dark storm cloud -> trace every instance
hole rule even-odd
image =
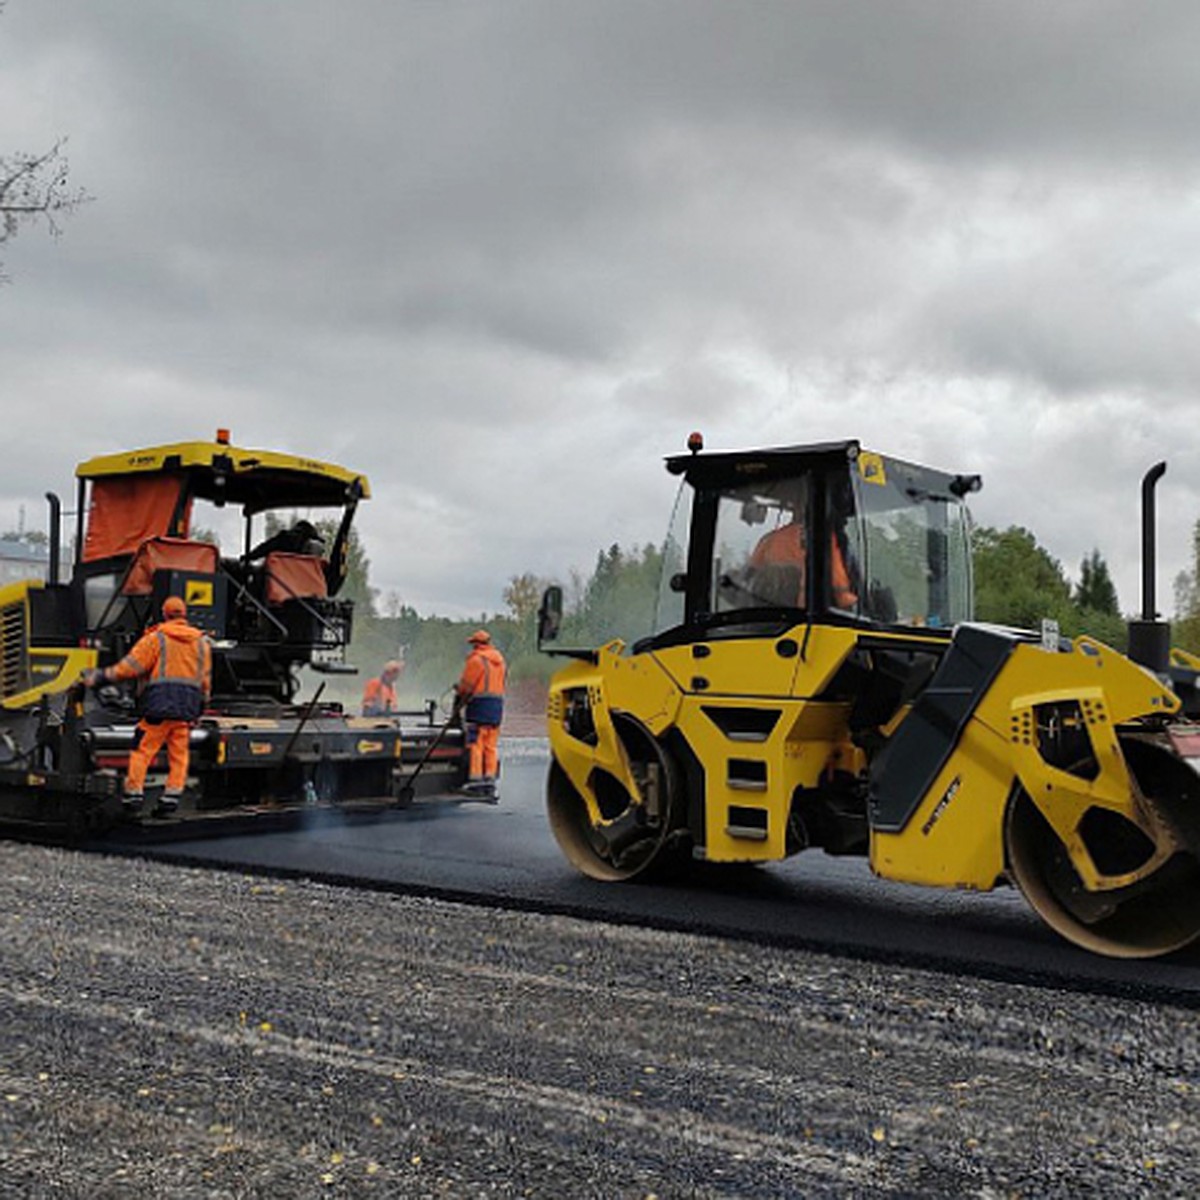
[[[657,460],[701,422],[714,446],[858,435],[899,453],[988,468],[987,520],[1054,526],[1058,554],[1073,568],[1099,528],[1119,528],[1143,453],[1183,456],[1168,479],[1188,478],[1200,451],[1183,404],[1197,389],[1197,77],[1193,64],[1200,10],[1183,3],[557,3],[217,3],[13,0],[0,19],[0,106],[19,123],[8,140],[35,146],[70,131],[74,175],[99,198],[53,244],[26,231],[5,253],[15,285],[1,294],[0,374],[20,410],[8,426],[22,459],[0,488],[0,505],[37,495],[86,455],[126,445],[206,435],[219,422],[244,441],[341,458],[372,475],[376,498],[362,513],[380,583],[432,608],[494,608],[508,574],[590,563],[599,545],[659,536],[670,497]],[[1030,502],[1050,476],[1088,519],[1044,515]],[[1117,454],[1102,423],[1115,412],[1143,432]],[[1165,523],[1163,542],[1185,545],[1191,493]],[[55,413],[66,436],[46,439],[44,414]],[[1088,460],[1060,452],[1065,427]]]

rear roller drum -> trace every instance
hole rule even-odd
[[[1126,887],[1102,892],[1087,892],[1071,861],[1066,849],[1026,792],[1015,793],[1006,818],[1005,839],[1010,873],[1033,909],[1061,936],[1089,950],[1118,958],[1151,958],[1177,950],[1200,938],[1200,861],[1197,857],[1197,830],[1200,826],[1200,782],[1187,766],[1160,748],[1140,741],[1122,746],[1147,800],[1175,834],[1180,848],[1150,875]],[[1114,813],[1093,808],[1080,828],[1099,869],[1115,874],[1134,870],[1151,856],[1154,846],[1138,828]]]

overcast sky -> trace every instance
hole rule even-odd
[[[873,449],[985,477],[972,508],[979,523],[1028,526],[1073,576],[1093,546],[1110,560],[1124,610],[1139,608],[1139,479],[1159,458],[1170,464],[1159,489],[1159,605],[1169,609],[1200,504],[1200,4],[1184,2],[747,2],[581,0],[9,0],[0,18],[0,152],[44,149],[66,134],[73,182],[95,195],[55,240],[30,227],[0,251],[11,283],[0,289],[0,397],[4,419],[0,527],[42,524],[47,487],[69,498],[74,463],[93,454],[232,431],[234,442],[328,458],[369,475],[375,497],[360,512],[374,583],[428,614],[498,612],[509,576],[589,571],[601,546],[662,540],[675,487],[660,464],[697,427],[713,449],[857,437]]]

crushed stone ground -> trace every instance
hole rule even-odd
[[[478,1197],[905,1197],[1200,1196],[1200,1019],[1192,1011],[657,932],[0,843],[0,1196],[7,1198]]]

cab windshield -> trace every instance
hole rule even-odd
[[[972,604],[969,513],[964,502],[950,490],[948,476],[883,456],[862,454],[852,474],[857,510],[851,553],[862,566],[864,615],[883,623],[947,628],[972,618]]]
[[[856,459],[831,466],[827,461],[770,478],[711,487],[695,492],[682,485],[664,548],[663,573],[654,627],[656,634],[686,623],[689,615],[700,622],[738,612],[808,615],[828,613],[882,624],[948,628],[971,617],[972,601],[968,510],[951,488],[953,476],[864,452]],[[694,524],[701,534],[693,546]]]

